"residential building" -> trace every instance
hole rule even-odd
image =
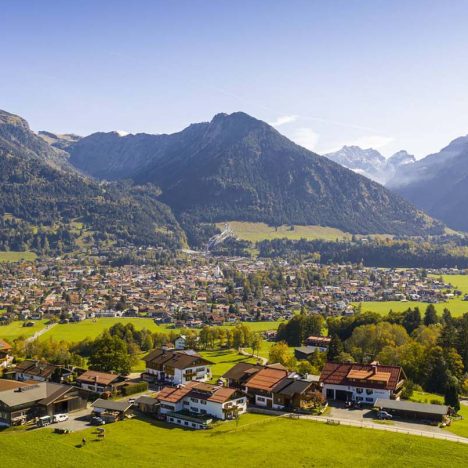
[[[331,339],[330,337],[318,336],[309,336],[305,341],[305,346],[312,349],[312,351],[318,350],[318,351],[322,352],[326,352],[328,349]]]
[[[77,385],[86,390],[96,393],[101,394],[105,392],[113,392],[117,391],[118,387],[125,383],[125,378],[118,374],[108,373],[90,370],[88,370],[80,375],[76,380]]]
[[[328,362],[324,367],[320,376],[320,380],[322,384],[322,391],[324,397],[331,400],[354,401],[362,402],[368,404],[374,404],[377,399],[399,399],[406,377],[402,368],[398,366],[385,366],[374,363],[368,365],[360,364],[341,364]]]
[[[32,360],[26,360],[17,364],[13,371],[15,380],[22,381],[37,381],[39,382],[52,381],[60,383],[64,377],[71,374],[71,372],[67,370],[62,366],[55,365],[44,361]]]
[[[233,419],[239,415],[245,413],[247,408],[247,397],[237,389],[212,385],[205,383],[193,381],[178,387],[164,387],[158,395],[157,398],[160,403],[160,413],[166,416],[167,421],[177,424],[189,427],[196,428],[197,424],[202,426],[208,424],[208,419],[215,418],[220,420]]]
[[[260,370],[247,380],[245,384],[245,391],[249,397],[250,400],[253,404],[269,408],[273,408],[273,400],[274,396],[273,391],[280,381],[288,377],[288,372],[286,368],[279,364],[272,364],[274,365],[269,365]]]
[[[144,359],[146,363],[146,371],[142,374],[142,378],[146,381],[152,383],[158,383],[176,385],[185,384],[191,381],[199,381],[203,382],[211,379],[211,362],[203,358],[192,350],[179,350],[155,349],[148,354]]]

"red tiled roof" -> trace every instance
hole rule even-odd
[[[399,382],[405,378],[404,372],[401,367],[395,366],[352,364],[326,363],[320,376],[320,381],[325,384],[349,386],[361,386],[369,388],[384,388],[388,390],[395,390],[398,386]]]

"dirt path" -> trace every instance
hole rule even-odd
[[[250,353],[244,348],[240,348],[239,351],[240,354],[251,357],[255,358],[261,361],[262,365],[266,365],[268,362],[269,361],[265,358],[261,356],[251,353]]]

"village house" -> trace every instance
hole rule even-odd
[[[71,375],[71,372],[62,366],[55,365],[44,361],[32,360],[24,360],[16,365],[12,372],[16,381],[39,381],[37,382],[53,381],[59,383],[67,376]]]
[[[160,413],[165,416],[167,421],[176,424],[193,428],[200,428],[205,425],[209,424],[206,418],[215,418],[220,420],[233,419],[246,412],[247,408],[247,399],[245,395],[237,389],[224,387],[193,381],[178,387],[164,387],[160,392],[157,397],[160,403]],[[193,420],[200,418],[198,422]]]
[[[313,349],[313,351],[317,350],[321,352],[326,352],[328,349],[331,339],[330,337],[318,336],[309,336],[305,341],[304,345]]]
[[[275,408],[273,403],[274,397],[273,391],[280,381],[288,377],[288,372],[286,368],[280,364],[275,364],[271,365],[268,365],[257,372],[246,381],[245,386],[245,391],[253,404],[269,408]]]
[[[318,380],[309,380],[297,378],[284,378],[272,389],[273,397],[273,408],[278,409],[290,409],[288,410],[307,408],[314,392],[318,391],[320,387]]]
[[[144,359],[146,366],[146,371],[141,375],[144,380],[150,383],[159,383],[175,385],[185,384],[191,381],[208,381],[211,377],[211,367],[212,363],[191,350],[170,350],[162,348],[151,351]]]
[[[122,375],[89,370],[87,370],[76,379],[76,384],[83,389],[99,394],[106,392],[116,392],[120,386],[121,386],[125,383],[125,379]]]
[[[354,401],[373,405],[377,399],[391,399],[398,400],[400,396],[406,377],[402,368],[398,366],[385,366],[374,363],[368,365],[360,364],[342,364],[329,362],[325,364],[320,377],[323,395],[328,400]]]

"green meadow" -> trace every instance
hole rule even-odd
[[[143,467],[163,466],[168,467],[257,467],[261,466],[276,467],[398,467],[405,466],[425,468],[447,466],[453,468],[466,466],[467,446],[456,443],[382,431],[341,426],[333,426],[311,421],[289,419],[248,414],[241,416],[237,429],[235,422],[222,423],[207,431],[191,431],[157,422],[148,422],[134,419],[105,426],[105,438],[101,440],[94,429],[63,435],[54,434],[51,429],[28,431],[6,431],[1,434],[2,466],[23,466],[26,459],[28,467],[59,466],[63,468],[80,466],[104,468],[120,466]],[[81,446],[83,436],[87,442],[85,446]]]
[[[32,261],[36,259],[37,255],[33,252],[26,251],[22,252],[9,251],[7,252],[0,252],[0,262],[17,262],[23,260]]]
[[[145,328],[153,332],[168,333],[172,331],[179,332],[179,329],[170,328],[170,325],[165,324],[159,325],[155,323],[153,319],[147,318],[99,318],[94,320],[90,319],[75,323],[61,324],[55,326],[41,336],[40,339],[45,339],[52,338],[56,340],[63,340],[71,342],[78,342],[88,337],[94,339],[106,329],[119,322],[125,324],[132,323],[136,329],[141,329]],[[270,330],[276,330],[281,322],[244,322],[248,327],[256,332]],[[235,324],[223,326],[227,328],[233,327]]]
[[[230,221],[216,224],[218,228],[223,229],[226,223],[229,225],[239,239],[255,242],[274,239],[285,238],[293,240],[304,239],[310,240],[321,239],[325,240],[350,239],[352,235],[336,228],[319,226],[303,226],[295,225],[293,230],[290,226],[284,225],[275,228],[264,223],[250,222]]]
[[[448,300],[447,302],[435,304],[436,311],[441,315],[444,309],[445,308],[449,309],[454,317],[461,316],[465,313],[468,313],[468,301],[463,301],[464,294],[468,294],[468,275],[443,275],[444,282],[452,284],[453,288],[458,289],[463,293],[461,297]],[[370,311],[385,315],[391,310],[395,312],[401,312],[406,310],[409,308],[419,307],[422,313],[424,312],[428,304],[423,302],[409,301],[405,302],[399,301],[386,301],[384,302],[362,302],[362,311],[365,312]],[[360,303],[354,303],[356,306]]]
[[[232,367],[239,362],[254,363],[256,362],[256,359],[246,356],[239,354],[237,351],[230,349],[226,350],[202,351],[200,354],[206,359],[214,363],[211,369],[212,371],[212,380],[216,381],[226,372]]]
[[[45,320],[38,321],[33,321],[34,326],[30,327],[23,327],[23,321],[16,321],[9,324],[0,326],[0,337],[6,340],[11,343],[15,339],[21,336],[28,337],[33,335],[45,327]]]

